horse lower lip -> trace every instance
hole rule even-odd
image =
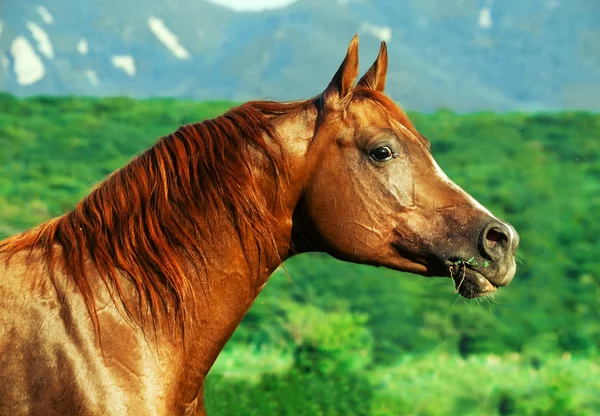
[[[497,291],[497,287],[493,284],[480,273],[472,269],[464,267],[466,268],[458,272],[458,274],[451,277],[459,294],[464,297],[471,298],[479,297]]]
[[[480,283],[483,290],[482,289],[482,294],[494,292],[497,290],[497,287],[490,282],[490,281],[485,278],[479,275],[478,280],[481,279],[482,281],[477,282]]]

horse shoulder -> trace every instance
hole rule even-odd
[[[127,324],[106,293],[100,295],[98,313],[102,330],[102,343],[98,345],[91,320],[81,297],[67,277],[58,273],[52,280],[40,253],[34,251],[30,253],[17,253],[6,266],[4,259],[0,257],[0,414],[97,414],[115,415],[128,414],[166,414],[166,406],[161,393],[161,378],[165,376],[153,350],[135,327]]]

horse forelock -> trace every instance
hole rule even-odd
[[[23,250],[41,249],[54,279],[56,265],[71,277],[82,295],[95,327],[99,328],[94,299],[93,276],[97,274],[105,283],[114,300],[118,300],[129,317],[142,319],[146,310],[155,326],[163,316],[173,320],[184,329],[193,317],[187,305],[196,296],[188,278],[190,267],[199,273],[206,272],[207,260],[203,249],[217,231],[210,227],[222,223],[224,213],[235,228],[244,248],[258,253],[260,266],[261,253],[277,253],[276,240],[278,226],[271,203],[280,203],[277,189],[287,180],[288,172],[278,147],[279,139],[269,117],[302,108],[306,103],[283,103],[255,102],[242,105],[214,119],[183,126],[173,133],[160,139],[155,145],[112,174],[102,182],[69,213],[1,242],[0,253],[9,257]],[[275,181],[277,201],[268,201],[252,169],[258,151]],[[137,293],[136,302],[128,302],[124,287],[125,277]],[[62,256],[54,256],[57,244],[62,249]]]

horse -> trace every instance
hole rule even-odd
[[[514,256],[520,237],[510,224],[498,218],[448,178],[432,157],[429,141],[417,131],[405,112],[385,93],[388,59],[386,43],[382,43],[376,60],[358,81],[358,35],[350,43],[344,59],[324,91],[310,99],[286,102],[248,101],[213,119],[181,126],[98,184],[69,212],[0,242],[0,415],[206,415],[203,394],[205,379],[214,361],[272,274],[289,257],[308,252],[323,252],[343,261],[379,266],[426,276],[450,277],[461,296],[472,298],[491,293],[510,282],[516,271]]]

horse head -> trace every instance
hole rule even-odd
[[[418,132],[403,110],[384,93],[388,62],[386,46],[383,42],[377,59],[361,79],[355,84],[358,73],[358,41],[356,36],[351,42],[344,60],[328,86],[318,98],[317,121],[314,136],[305,157],[311,161],[311,174],[303,189],[301,200],[294,213],[294,229],[293,244],[301,251],[323,251],[342,260],[385,267],[430,276],[448,276],[454,279],[458,292],[468,298],[481,296],[509,283],[516,271],[514,255],[520,238],[512,226],[494,215],[447,177],[432,156],[429,141]]]

